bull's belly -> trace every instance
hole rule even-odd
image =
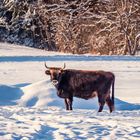
[[[58,92],[57,90],[57,95],[61,98],[69,98],[70,96],[71,95],[67,92],[64,92],[64,90],[59,90]]]
[[[57,95],[61,98],[68,98],[72,96],[79,98],[86,99],[87,100],[91,98],[93,98],[97,96],[97,92],[95,90],[94,92],[88,91],[81,91],[70,93],[63,90],[59,90],[58,92],[57,90]]]
[[[80,90],[79,92],[75,92],[73,95],[74,97],[81,98],[88,100],[88,99],[93,98],[97,96],[97,92],[90,92],[84,91],[86,92],[82,91],[82,93]]]

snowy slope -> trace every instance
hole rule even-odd
[[[78,140],[76,139],[103,140],[130,140],[135,140],[140,139],[140,67],[140,57],[120,56],[92,56],[88,54],[86,55],[75,55],[43,51],[41,50],[20,46],[5,44],[0,44],[0,116],[0,140],[21,140],[19,139],[26,140],[30,139],[35,140],[42,139],[40,140],[63,139],[71,139]],[[48,76],[45,75],[44,61],[46,61],[49,66],[57,66],[61,67],[65,61],[67,68],[70,68],[92,70],[100,69],[114,72],[116,76],[115,93],[115,105],[116,111],[110,114],[106,106],[102,113],[97,113],[98,106],[97,99],[86,100],[74,98],[74,111],[65,111],[65,108],[63,100],[56,96],[56,90],[50,81]]]

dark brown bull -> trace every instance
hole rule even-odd
[[[107,103],[108,106],[111,113],[114,109],[114,86],[115,78],[114,74],[110,72],[100,71],[91,71],[77,70],[69,69],[63,70],[65,69],[65,65],[64,63],[64,68],[51,67],[47,67],[46,63],[45,62],[45,67],[48,69],[44,72],[48,75],[50,75],[51,80],[55,86],[57,90],[57,95],[62,98],[64,98],[66,106],[66,110],[72,110],[72,105],[73,97],[75,97],[82,98],[87,100],[96,96],[98,97],[99,107],[98,113],[99,111],[100,113],[103,109],[105,103]],[[112,85],[112,96],[110,99],[110,89]]]

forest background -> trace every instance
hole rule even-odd
[[[135,55],[140,48],[140,0],[0,0],[0,41],[5,42],[23,45],[53,51],[57,51],[76,54],[82,54],[89,53],[99,55]]]

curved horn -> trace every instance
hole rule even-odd
[[[66,66],[66,65],[64,62],[64,67],[61,69],[64,70]]]
[[[46,64],[46,62],[44,62],[45,67],[48,69],[50,69]]]

